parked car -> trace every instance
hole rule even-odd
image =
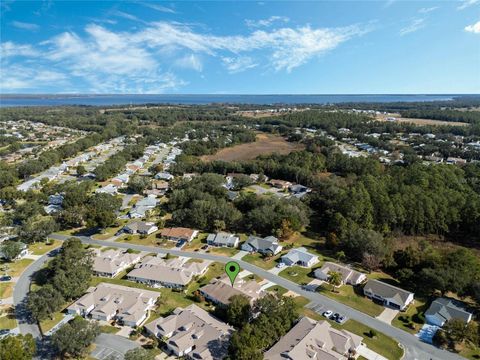
[[[329,310],[328,310],[324,312],[323,313],[322,315],[327,318],[330,318],[333,314],[333,312]]]
[[[12,277],[8,275],[4,275],[0,277],[0,281],[9,281],[13,278]]]
[[[207,244],[203,246],[200,248],[203,250],[207,250],[209,246]]]
[[[277,264],[276,267],[281,269],[282,268],[286,267],[286,264],[282,262],[281,262]]]
[[[181,240],[177,242],[176,245],[177,248],[181,248],[185,245],[186,241],[185,240]]]
[[[342,315],[340,315],[335,321],[340,324],[341,324],[345,323],[347,319],[346,316]]]
[[[328,318],[331,320],[337,321],[338,317],[340,317],[340,314],[339,313],[335,313],[333,314]]]

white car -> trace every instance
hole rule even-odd
[[[281,262],[277,264],[276,267],[281,269],[282,268],[286,267],[286,264],[282,262]]]
[[[322,315],[327,318],[331,318],[329,317],[333,315],[333,311],[328,310],[324,312],[323,313]]]

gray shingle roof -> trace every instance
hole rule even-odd
[[[471,318],[472,314],[466,311],[462,303],[452,299],[444,298],[437,298],[431,305],[425,313],[426,316],[435,316],[446,321],[453,319],[459,319],[468,322]]]

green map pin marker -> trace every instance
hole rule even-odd
[[[233,261],[231,261],[227,263],[225,267],[225,271],[227,274],[231,282],[233,288],[234,282],[235,280],[240,271],[240,267],[238,263]]]

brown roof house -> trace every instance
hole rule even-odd
[[[189,228],[178,227],[175,227],[171,228],[166,228],[162,229],[160,233],[161,237],[165,238],[172,241],[178,241],[183,240],[189,242],[193,240],[198,234],[198,230],[189,229]]]
[[[100,249],[95,249],[93,253],[94,253],[93,265],[93,271],[96,276],[108,277],[112,278],[116,276],[121,272],[126,269],[130,266],[139,262],[143,255],[139,253],[138,254],[130,253],[120,250],[112,249],[104,251]]]
[[[366,280],[366,275],[363,273],[354,270],[344,265],[338,264],[331,262],[325,262],[321,268],[315,270],[314,273],[315,277],[322,280],[326,281],[330,278],[329,272],[337,272],[341,274],[342,280],[342,284],[358,285],[359,284]]]
[[[142,262],[136,265],[134,269],[127,274],[127,279],[155,287],[183,288],[189,284],[195,276],[202,276],[208,269],[210,262],[188,262],[188,259],[182,257],[169,259],[167,260],[157,256],[146,256]]]
[[[159,338],[167,338],[166,347],[178,357],[187,357],[193,359],[206,360],[223,359],[227,354],[229,338],[235,329],[214,317],[206,311],[193,304],[185,308],[176,308],[170,316],[157,319],[145,326],[146,331]]]
[[[228,300],[235,295],[242,295],[249,299],[252,304],[257,299],[263,297],[266,293],[262,290],[260,285],[254,280],[236,279],[232,287],[230,281],[226,276],[220,279],[214,279],[213,281],[199,289],[200,293],[207,299],[217,304],[224,305],[228,305],[230,301]]]
[[[307,317],[303,317],[295,326],[272,347],[264,355],[264,360],[283,360],[287,359],[296,360],[310,359],[321,360],[346,360],[349,355],[355,354],[362,341],[361,337],[345,330],[339,330],[332,328],[330,324],[326,321],[320,321],[318,322]]]
[[[154,307],[156,301],[160,295],[158,292],[105,283],[100,283],[95,287],[91,287],[86,291],[88,292],[66,309],[69,314],[80,315],[86,317],[88,316],[95,320],[108,321],[114,319],[127,326],[135,327],[140,325],[147,317],[148,311]]]
[[[378,280],[368,280],[363,289],[364,295],[372,299],[383,303],[383,305],[391,307],[403,311],[414,299],[414,293],[412,293],[402,289],[380,281]]]

